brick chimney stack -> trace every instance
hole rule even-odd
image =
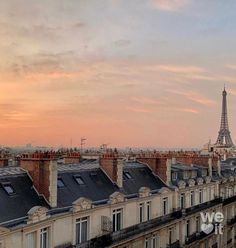
[[[101,156],[99,162],[100,162],[100,166],[101,168],[104,172],[110,179],[113,183],[114,183],[120,188],[124,187],[123,186],[123,159],[121,159],[116,151],[108,150],[106,153]]]
[[[137,160],[141,162],[142,163],[147,164],[149,168],[153,171],[153,173],[161,178],[165,183],[169,185],[171,181],[171,160],[169,155],[167,154],[163,154],[154,153],[150,154],[141,154],[137,156]]]
[[[67,154],[64,156],[64,163],[67,164],[78,164],[80,162],[81,158],[81,156],[79,152],[71,152]]]
[[[42,153],[38,154],[26,154],[22,155],[20,162],[20,166],[28,172],[31,177],[33,181],[33,184],[35,188],[38,192],[39,194],[43,195],[50,205],[52,207],[56,207],[57,205],[57,162],[55,158],[54,153]]]

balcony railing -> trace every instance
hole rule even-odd
[[[210,201],[206,202],[205,202],[195,206],[190,207],[185,209],[185,215],[189,215],[195,213],[199,211],[201,211],[210,207],[212,207],[221,203],[222,203],[222,198],[217,198]]]
[[[212,248],[218,248],[218,244],[216,243],[212,245]]]
[[[121,241],[131,238],[132,236],[139,235],[143,233],[147,232],[166,224],[177,219],[181,219],[184,214],[184,216],[192,214],[198,211],[200,211],[216,205],[222,202],[222,198],[218,198],[211,201],[203,203],[193,207],[185,209],[185,211],[177,210],[167,215],[160,217],[141,223],[122,229],[119,231],[113,232],[94,238],[87,242],[83,244],[71,247],[80,248],[102,248]],[[205,233],[201,232],[196,238],[194,234],[188,242],[190,243],[196,241],[194,240],[199,240],[211,234],[206,235]],[[173,246],[166,246],[172,248],[179,248],[179,241],[174,242],[176,243],[170,244]]]
[[[180,243],[178,239],[177,241],[176,241],[173,243],[167,245],[167,248],[180,248]]]
[[[227,205],[231,203],[236,201],[236,195],[233,196],[229,198],[224,199],[223,201],[223,205]]]
[[[232,225],[236,223],[236,216],[235,216],[232,218],[227,220],[227,224],[230,225]]]
[[[187,245],[192,244],[192,243],[200,240],[208,236],[209,236],[214,233],[215,230],[214,229],[208,234],[207,234],[203,232],[198,232],[194,233],[191,235],[187,237],[186,236],[185,244]]]

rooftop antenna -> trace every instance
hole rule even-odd
[[[102,151],[108,150],[107,149],[107,148],[109,144],[107,143],[103,143],[100,147]]]
[[[81,154],[83,150],[83,146],[85,145],[85,142],[87,139],[83,137],[82,136],[80,142]]]

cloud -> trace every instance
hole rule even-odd
[[[142,113],[148,113],[152,112],[152,110],[144,108],[130,107],[125,108],[129,111],[133,112]]]
[[[157,65],[156,68],[163,71],[174,73],[188,73],[186,74],[193,73],[201,73],[205,71],[203,68],[195,66],[186,66],[170,65]]]
[[[160,10],[165,11],[179,11],[183,9],[185,7],[190,3],[190,0],[152,0],[152,3],[154,7]]]
[[[177,111],[190,113],[197,114],[199,113],[199,111],[195,109],[191,108],[180,108],[178,109],[177,110]]]
[[[162,102],[155,99],[150,98],[141,96],[137,97],[132,97],[131,100],[132,100],[139,103],[144,104],[157,105],[162,104]]]
[[[226,64],[225,67],[231,69],[236,70],[236,65],[234,64]]]
[[[212,100],[207,98],[199,93],[198,92],[188,91],[171,90],[167,90],[168,92],[178,95],[183,96],[192,101],[202,105],[210,107],[214,105],[215,105],[215,101]]]

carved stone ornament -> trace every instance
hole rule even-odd
[[[197,183],[198,185],[202,185],[204,182],[203,178],[197,178]]]
[[[178,186],[180,189],[185,188],[186,184],[186,182],[182,180],[181,179],[178,183]]]
[[[210,176],[206,176],[205,178],[205,182],[208,183],[212,182],[211,181],[211,177]]]
[[[82,197],[80,197],[80,198],[73,202],[72,204],[73,208],[73,211],[74,213],[77,212],[90,209],[92,208],[92,201],[86,198]]]
[[[194,179],[189,179],[188,181],[188,185],[191,187],[193,187],[195,184],[196,183]]]
[[[120,192],[114,192],[114,193],[110,195],[109,200],[109,201],[111,204],[115,204],[120,203],[125,201],[125,199],[124,194],[123,194]]]
[[[40,206],[36,206],[32,208],[31,208],[28,213],[28,219],[27,223],[34,223],[45,220],[46,219],[50,217],[50,216],[47,215],[48,209],[44,207]]]
[[[141,187],[139,190],[139,197],[142,197],[140,198],[144,197],[148,197],[150,194],[150,188],[146,187]]]

